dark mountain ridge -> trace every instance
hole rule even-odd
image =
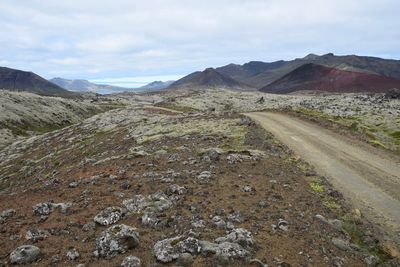
[[[218,87],[232,89],[245,90],[249,90],[253,89],[249,86],[239,82],[234,79],[223,74],[212,68],[208,68],[201,72],[200,71],[192,73],[176,81],[169,86],[169,88],[187,88],[191,87],[196,88],[207,88]]]
[[[15,69],[4,67],[0,67],[0,89],[3,89],[11,91],[25,91],[35,93],[40,95],[49,96],[70,96],[75,95],[71,92],[70,92],[32,72],[23,71]]]

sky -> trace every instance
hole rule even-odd
[[[58,77],[88,79],[92,81],[132,87],[156,80],[174,80],[192,72],[210,67],[216,67],[232,63],[242,64],[251,60],[270,61],[303,57],[310,53],[323,54],[331,52],[339,55],[354,54],[400,59],[400,0],[338,0],[334,1],[320,0],[184,0],[71,0],[65,1],[43,0],[0,0],[0,65],[34,72],[46,78]]]

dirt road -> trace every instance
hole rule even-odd
[[[387,155],[383,152],[366,144],[349,139],[314,124],[287,115],[267,112],[257,112],[244,114],[260,123],[265,129],[273,134],[280,140],[306,161],[313,165],[318,173],[327,177],[332,184],[343,193],[345,197],[350,199],[355,207],[359,208],[370,220],[379,225],[398,243],[400,239],[400,158],[392,155]]]

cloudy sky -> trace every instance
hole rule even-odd
[[[84,0],[55,1],[49,0],[0,0],[0,66],[4,66],[33,71],[45,77],[85,78],[90,80],[132,86],[136,82],[140,84],[157,79],[165,80],[174,79],[196,70],[200,70],[210,66],[215,67],[231,63],[244,63],[251,60],[270,61],[302,57],[310,53],[358,54],[400,59],[400,1],[396,0],[249,0],[145,0],[114,0],[110,1]]]

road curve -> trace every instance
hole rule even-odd
[[[396,156],[387,154],[371,146],[344,137],[315,124],[284,114],[268,112],[255,112],[243,114],[258,122],[264,128],[306,161],[313,165],[318,173],[327,177],[332,184],[347,198],[351,200],[354,206],[359,208],[366,217],[378,225],[400,245],[400,158]]]

